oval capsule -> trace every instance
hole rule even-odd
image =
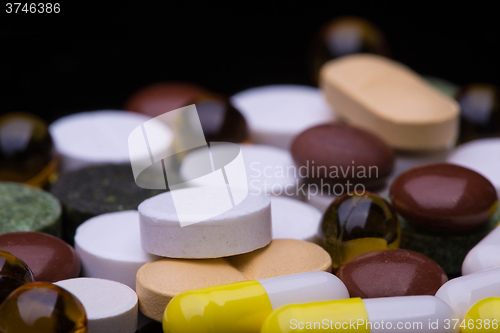
[[[459,277],[451,280],[446,283],[437,291],[436,296],[440,298],[450,305],[459,318],[463,319],[466,313],[471,306],[477,302],[488,297],[500,297],[500,267],[498,268],[494,268],[472,274]]]
[[[475,246],[471,249],[465,258],[462,265],[462,275],[465,275],[485,270],[491,268],[500,267],[500,224],[492,231]]]
[[[467,312],[461,325],[461,333],[492,332],[498,332],[500,327],[500,297],[489,297],[478,302]]]
[[[348,298],[349,294],[346,287],[336,276],[325,272],[316,271],[258,280],[251,280],[188,291],[180,294],[172,299],[165,310],[163,318],[163,332],[187,333],[196,332],[214,333],[235,332],[245,333],[258,332],[267,316],[275,309],[286,304],[301,303],[326,300]]]
[[[377,333],[393,331],[398,332],[458,332],[459,327],[450,324],[455,317],[451,308],[440,299],[434,296],[403,296],[396,297],[365,299],[358,298],[303,304],[286,305],[275,311],[267,318],[262,327],[261,333],[285,333],[298,331],[317,332],[324,332],[330,330],[340,330],[348,332],[356,332]]]

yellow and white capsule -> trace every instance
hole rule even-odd
[[[243,333],[259,332],[264,321],[271,312],[281,306],[288,304],[347,298],[349,297],[347,289],[341,280],[332,274],[324,272],[317,271],[283,276],[260,280],[245,281],[183,292],[172,299],[165,309],[163,320],[163,330],[167,333],[232,333],[236,332]]]
[[[489,297],[478,302],[470,308],[465,316],[463,322],[460,323],[462,333],[489,332],[500,332],[500,297]]]
[[[274,311],[265,321],[260,333],[318,332],[334,331],[375,333],[390,332],[403,332],[407,333],[420,332],[459,332],[459,325],[453,325],[454,314],[450,307],[442,300],[434,296],[404,296],[400,297],[392,297],[365,299],[358,298],[302,304],[286,305]]]
[[[455,278],[450,280],[441,286],[439,290],[436,292],[436,296],[445,301],[454,311],[460,319],[463,319],[468,309],[480,300],[490,297],[500,297],[500,267],[499,267]]]

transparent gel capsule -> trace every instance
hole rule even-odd
[[[53,152],[53,143],[47,125],[43,120],[32,114],[20,112],[12,112],[0,116],[0,181],[9,181],[26,183],[35,186],[43,186],[54,167]]]
[[[28,283],[34,282],[34,277],[32,272],[28,266],[20,259],[8,252],[0,250],[0,303],[2,303],[12,291],[21,286]]]
[[[316,83],[318,80],[318,74],[322,65],[328,61],[347,55],[361,53],[370,53],[385,56],[389,56],[389,49],[384,36],[379,29],[369,22],[361,18],[355,17],[342,17],[331,21],[326,24],[320,29],[315,37],[311,51],[311,69],[313,72],[313,78]]]
[[[460,105],[460,111],[461,115],[460,124],[460,131],[459,142],[465,142],[477,139],[491,137],[500,137],[500,88],[496,86],[488,84],[481,84],[478,83],[465,86],[457,93],[456,98]]]
[[[18,288],[13,292],[9,296],[0,306],[0,333],[83,333],[87,332],[87,319],[85,310],[83,306],[77,298],[67,291],[55,285],[44,282],[34,282]]]
[[[398,217],[393,209],[388,202],[379,196],[370,192],[366,192],[360,195],[354,194],[346,194],[336,199],[329,207],[324,214],[321,227],[323,236],[322,245],[328,251],[332,258],[333,268],[335,270],[358,255],[374,250],[390,248],[398,248],[400,239],[400,229]]]

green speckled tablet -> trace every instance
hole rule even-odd
[[[61,206],[58,200],[49,193],[30,186],[8,182],[0,182],[0,234],[17,231],[39,231],[49,233],[56,236],[60,236],[60,228]]]
[[[85,221],[95,216],[106,213],[136,209],[141,202],[164,191],[143,189],[136,185],[130,164],[106,164],[108,165],[90,166],[60,175],[59,179],[52,185],[51,192],[61,201],[63,208],[63,239],[72,244],[76,228]]]

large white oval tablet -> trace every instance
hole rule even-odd
[[[459,116],[459,107],[456,101],[438,91],[407,67],[391,60],[377,55],[358,54],[342,57],[328,62],[322,67],[320,75],[320,84],[327,100],[335,109],[336,113],[350,124],[366,129],[377,135],[393,148],[402,150],[415,151],[428,151],[446,149],[454,144],[458,134]]]
[[[141,229],[141,242],[144,250],[155,255],[173,258],[215,258],[250,252],[263,247],[270,243],[272,237],[270,200],[267,196],[250,193],[238,204],[234,206],[232,198],[242,197],[228,187],[221,188],[199,187],[194,187],[175,190],[157,195],[142,202],[139,206]]]
[[[264,193],[269,195],[282,196],[296,196],[300,197],[298,190],[299,179],[296,168],[289,151],[279,148],[265,145],[245,144],[241,144],[240,147],[245,166],[249,190],[256,193]],[[185,181],[192,181],[195,185],[197,182],[196,177],[198,176],[200,167],[206,160],[206,152],[203,150],[197,150],[188,154],[184,159],[180,168],[180,172],[181,178]],[[211,143],[211,148],[212,154],[217,154],[217,150],[223,150],[226,146],[215,143]]]
[[[323,123],[331,122],[335,119],[334,112],[326,102],[320,91],[316,88],[298,85],[270,85],[250,89],[237,93],[231,97],[231,101],[247,120],[253,142],[275,146],[285,149],[289,148],[294,137],[309,127]]]
[[[471,141],[461,145],[456,148],[450,153],[447,162],[457,164],[473,170],[481,174],[489,180],[497,190],[500,197],[500,138],[492,138],[490,139],[483,139]]]
[[[271,197],[271,206],[273,239],[283,238],[304,240],[305,241],[317,242],[319,229],[322,219],[322,213],[316,208],[309,204],[291,198],[283,197]]]
[[[135,290],[136,280],[136,275],[139,268],[146,263],[158,259],[158,257],[144,251],[141,246],[140,235],[139,215],[138,211],[124,211],[99,215],[86,221],[77,228],[75,236],[75,249],[81,259],[82,265],[82,275],[88,277],[101,278],[120,282]]]
[[[88,165],[110,163],[130,163],[128,137],[133,130],[152,118],[137,113],[115,110],[103,110],[99,111],[84,112],[66,116],[57,120],[49,126],[50,132],[54,141],[54,145],[61,158],[62,167],[64,171],[73,170]],[[156,142],[163,143],[151,146],[152,150],[168,151],[172,147],[173,135],[170,129],[160,122],[154,122],[148,129],[148,136],[154,137]],[[152,151],[153,156],[160,152]]]
[[[133,333],[137,330],[138,310],[138,299],[136,293],[131,289],[125,285],[118,282],[103,279],[89,278],[76,278],[56,282],[55,284],[67,290],[78,298],[86,310],[88,322],[88,333]]]

